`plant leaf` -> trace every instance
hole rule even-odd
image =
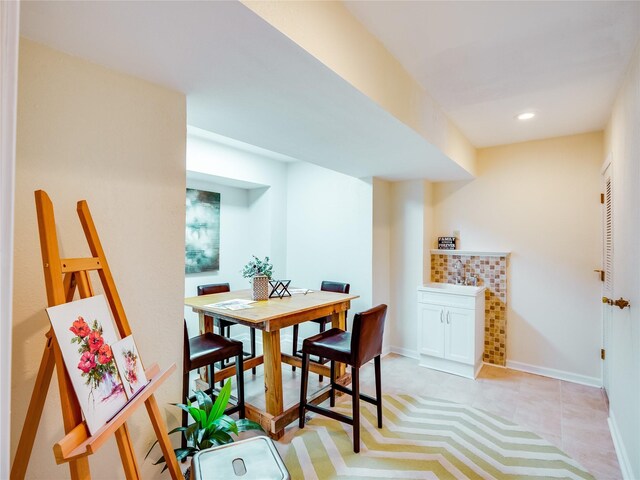
[[[214,404],[207,420],[207,424],[210,425],[214,422],[213,421],[219,418],[223,415],[228,403],[230,398],[231,386],[231,381],[227,380],[224,385],[221,391]]]
[[[204,418],[207,419],[209,418],[210,414],[213,404],[211,397],[205,393],[201,391],[197,391],[196,394],[198,401],[198,407],[205,412]],[[205,427],[208,425],[202,425]]]
[[[212,432],[212,433],[209,440],[218,442],[218,444],[224,444],[233,443],[233,440],[231,436],[226,432],[221,430],[219,430]]]
[[[234,419],[227,415],[223,415],[223,416],[215,420],[212,424],[212,426],[216,426],[225,431],[230,431],[237,435],[238,433],[238,428]]]
[[[202,424],[202,416],[203,412],[199,409],[195,407],[188,407],[188,411],[194,420],[200,424]]]
[[[237,426],[238,432],[242,432],[252,430],[259,430],[265,432],[261,425],[251,420],[247,419],[240,419],[234,422]]]

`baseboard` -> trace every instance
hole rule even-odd
[[[389,353],[393,353],[410,358],[417,359],[419,359],[419,354],[417,350],[412,350],[401,347],[391,346],[389,346],[388,349]]]
[[[633,480],[631,465],[619,431],[617,425],[614,414],[610,411],[608,422],[609,427],[614,446],[621,471],[624,480]]]
[[[511,369],[539,375],[589,386],[601,388],[602,382],[600,378],[587,376],[570,372],[544,367],[537,366],[519,362],[507,360],[506,367]]]

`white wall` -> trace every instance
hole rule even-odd
[[[19,16],[20,6],[19,2],[0,2],[0,70],[2,74],[0,78],[0,259],[0,473],[0,478],[8,478],[10,465],[10,428],[11,410],[10,406],[11,364],[11,337],[12,325],[8,319],[12,318],[13,268],[14,199],[17,91],[19,26]]]
[[[419,180],[392,183],[390,188],[391,232],[391,282],[391,321],[387,325],[390,349],[395,352],[417,358],[417,287],[428,280],[427,276],[430,270],[430,260],[427,249],[425,255],[426,240],[431,234],[430,202],[431,192],[431,183]]]
[[[378,179],[373,179],[373,211],[372,246],[372,305],[388,304],[385,331],[389,332],[389,326],[393,323],[391,299],[391,183]],[[388,333],[384,337],[383,349],[386,354],[390,349],[390,337]]]
[[[61,254],[70,257],[89,256],[89,251],[76,212],[76,201],[87,199],[141,355],[147,365],[156,361],[164,368],[175,362],[180,372],[182,360],[182,316],[184,261],[186,104],[184,95],[52,50],[21,38],[19,72],[15,215],[13,348],[11,448],[14,456],[44,346],[49,323],[44,309],[47,305],[33,192],[38,189],[46,190],[54,203]],[[31,479],[68,478],[68,466],[55,464],[51,446],[64,436],[56,378],[51,383],[27,475]],[[112,438],[90,460],[92,478],[112,479],[124,476],[115,443]],[[168,404],[180,399],[181,376],[174,373],[157,392],[157,401],[171,428],[179,424],[179,411]],[[155,434],[143,408],[131,418],[129,429],[140,463]],[[158,477],[160,469],[145,461],[140,470],[144,478]]]
[[[210,179],[214,182],[224,179],[226,184],[233,185],[229,180],[236,181],[236,186],[249,189],[249,209],[253,209],[251,231],[257,243],[253,243],[254,251],[249,253],[246,260],[237,266],[239,270],[249,260],[251,253],[261,257],[269,256],[274,264],[274,271],[277,276],[287,272],[286,257],[287,245],[286,241],[287,163],[274,158],[272,153],[237,142],[226,145],[221,137],[193,127],[189,127],[187,142],[187,168],[189,172],[219,177],[219,179]]]
[[[610,416],[613,435],[622,469],[626,479],[640,478],[640,312],[637,307],[640,303],[640,248],[638,243],[640,236],[640,47],[638,44],[631,64],[615,102],[612,115],[606,132],[605,154],[611,154],[613,167],[614,249],[614,272],[613,281],[615,298],[623,297],[631,301],[632,308],[621,310],[613,307],[612,333],[607,354],[610,364],[611,377],[609,384]]]
[[[292,280],[292,285],[319,290],[322,279],[351,283],[351,293],[361,296],[350,304],[349,320],[355,312],[371,308],[372,301],[372,181],[356,179],[318,166],[302,163],[289,164],[287,187],[287,278]],[[302,336],[318,332],[316,324],[304,324],[300,330]]]
[[[600,232],[600,168],[602,161],[602,133],[585,134],[483,149],[478,151],[478,177],[472,181],[435,185],[435,234],[431,239],[431,246],[438,235],[450,235],[455,229],[460,231],[461,249],[511,251],[508,272],[507,365],[522,369],[538,368],[544,373],[598,385],[601,378],[599,352],[601,342],[600,309],[601,283],[593,270],[601,267]]]

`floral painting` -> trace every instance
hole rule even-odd
[[[120,376],[123,382],[126,395],[130,399],[147,385],[147,380],[139,353],[132,335],[130,335],[117,342],[113,346],[113,353]]]
[[[113,345],[119,340],[110,311],[104,296],[99,295],[46,309],[59,345],[65,365],[91,434],[95,433],[125,405],[127,400],[122,382],[119,376],[113,353]]]
[[[186,193],[186,222],[185,243],[186,247],[185,258],[185,274],[219,270],[220,230],[220,193],[211,192],[187,188]]]

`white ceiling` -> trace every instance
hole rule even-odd
[[[640,2],[588,1],[472,2],[434,1],[358,1],[345,1],[346,6],[370,32],[376,36],[443,109],[475,146],[480,147],[558,136],[602,129],[608,119],[614,97],[640,36]],[[519,123],[513,117],[529,109],[537,112],[536,119]]]
[[[30,1],[21,3],[21,34],[51,47],[182,92],[186,93],[188,124],[294,158],[314,163],[357,177],[378,177],[390,179],[425,178],[435,180],[449,180],[471,178],[469,174],[413,130],[402,123],[239,2],[166,1],[146,2],[105,2]]]

